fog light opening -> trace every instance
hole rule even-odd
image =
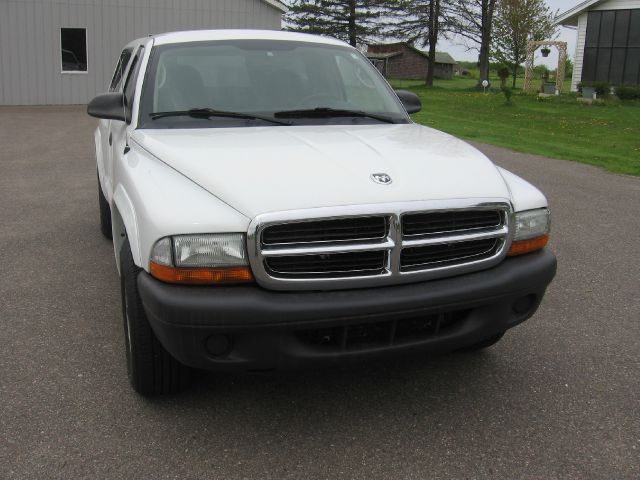
[[[208,353],[212,356],[218,357],[222,356],[226,354],[231,350],[232,342],[230,337],[226,335],[222,334],[213,334],[207,338],[205,343],[205,347]]]
[[[516,314],[521,315],[528,313],[535,305],[537,301],[537,296],[534,294],[530,294],[516,300],[513,304],[512,309]]]

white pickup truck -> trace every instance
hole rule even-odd
[[[121,281],[128,373],[133,387],[143,396],[178,391],[188,383],[190,368],[263,370],[370,358],[388,354],[441,352],[484,348],[498,341],[505,331],[533,315],[556,271],[556,258],[546,248],[551,217],[545,197],[532,185],[496,165],[473,147],[449,135],[414,123],[407,114],[421,110],[420,100],[411,92],[393,90],[362,53],[337,40],[293,33],[238,30],[169,33],[140,39],[125,46],[108,92],[91,100],[87,113],[101,119],[95,135],[102,233],[113,241]]]

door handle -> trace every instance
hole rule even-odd
[[[108,142],[111,147],[113,141],[112,134],[113,133],[110,133],[108,138]]]

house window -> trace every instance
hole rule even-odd
[[[616,85],[628,84],[633,85],[640,85],[640,9],[627,10],[597,11],[589,12],[585,44],[582,80],[586,82],[606,82]]]
[[[83,73],[87,72],[87,40],[85,28],[61,28],[61,69],[63,73]]]

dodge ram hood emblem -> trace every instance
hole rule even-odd
[[[375,173],[371,175],[371,177],[374,182],[379,184],[388,185],[392,183],[392,179],[391,178],[388,174],[382,173]]]

